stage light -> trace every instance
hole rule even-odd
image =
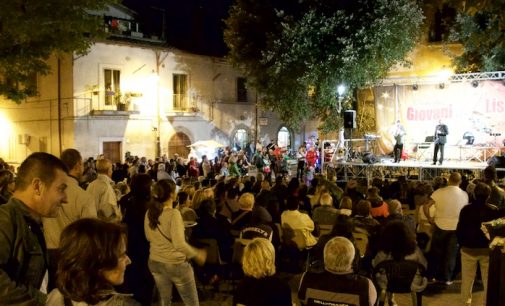
[[[445,88],[445,84],[443,83],[439,83],[438,87],[440,88],[438,89],[444,89]]]
[[[477,80],[473,80],[471,83],[472,87],[476,88],[477,87],[479,86],[479,82]]]
[[[413,86],[412,84],[412,88],[414,91],[418,90],[418,84],[414,84]]]

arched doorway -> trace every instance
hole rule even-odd
[[[191,141],[190,139],[185,133],[181,132],[176,132],[170,139],[168,145],[169,158],[173,158],[174,154],[177,154],[181,157],[186,158],[188,155],[190,151],[189,145],[191,145]]]
[[[277,144],[279,147],[290,148],[291,148],[291,134],[288,128],[284,126],[279,129],[277,137]]]
[[[244,129],[237,129],[235,133],[233,139],[232,148],[234,148],[237,150],[244,149],[248,142],[248,134],[246,130]]]

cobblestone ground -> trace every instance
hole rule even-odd
[[[460,297],[460,290],[461,280],[455,280],[453,284],[449,286],[434,284],[430,284],[425,291],[423,295],[423,306],[455,306],[462,305]],[[227,306],[232,305],[232,297],[231,293],[221,292],[216,292],[210,289],[203,292],[200,289],[201,295],[200,305],[205,306]],[[473,300],[473,306],[478,306],[485,305],[481,302],[483,297],[483,288],[479,281],[474,285]],[[289,279],[290,286],[292,288],[293,300],[298,306],[300,304],[296,296],[296,292],[300,275],[280,275]],[[411,294],[395,294],[395,300],[398,306],[404,306],[412,305]],[[221,290],[230,291],[231,289],[228,284],[223,284],[220,289]],[[185,305],[179,301],[172,304],[174,305]]]

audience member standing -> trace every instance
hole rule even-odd
[[[131,191],[120,200],[119,204],[121,208],[123,218],[122,222],[127,225],[128,234],[127,238],[127,252],[133,263],[127,267],[125,273],[125,280],[120,292],[132,293],[135,300],[146,306],[151,306],[154,286],[154,280],[148,267],[149,249],[149,243],[146,238],[144,230],[144,218],[147,211],[151,193],[152,180],[150,176],[146,174],[135,174],[131,181]]]
[[[119,222],[121,219],[121,215],[120,210],[117,204],[117,198],[113,188],[113,182],[110,177],[112,173],[112,165],[110,161],[106,159],[100,159],[96,161],[97,179],[89,184],[86,190],[90,196],[94,199],[96,206],[98,217],[102,220]]]
[[[60,236],[64,228],[73,222],[83,218],[97,218],[97,212],[94,200],[86,191],[79,186],[79,183],[84,171],[83,160],[79,151],[72,149],[66,149],[61,153],[60,160],[66,165],[69,170],[66,180],[66,191],[68,204],[58,209],[58,213],[56,218],[42,218],[44,230],[44,235],[48,251],[49,275],[48,292],[55,288],[55,281],[56,265],[58,260],[57,255],[60,240]]]
[[[169,179],[173,180],[173,179],[167,171],[164,163],[159,163],[157,164],[156,181],[159,181],[165,179]]]
[[[454,171],[450,176],[447,186],[436,190],[431,196],[432,200],[431,204],[423,206],[424,212],[430,222],[435,225],[431,248],[431,260],[428,275],[444,282],[448,285],[452,284],[453,274],[455,266],[458,249],[456,230],[460,212],[463,207],[468,204],[468,194],[459,188],[461,181],[461,175]],[[435,213],[433,217],[429,213],[429,209],[432,204],[435,208]]]
[[[153,187],[152,194],[152,199],[144,221],[144,228],[147,239],[150,244],[150,252],[148,264],[150,270],[154,278],[160,297],[160,306],[171,305],[172,293],[172,286],[175,285],[185,305],[199,305],[198,297],[193,269],[189,261],[192,259],[202,266],[205,261],[206,253],[204,250],[199,250],[193,247],[186,242],[184,232],[184,225],[180,211],[172,206],[176,198],[176,186],[172,181],[166,180],[158,181]]]
[[[27,157],[19,167],[15,191],[8,203],[0,206],[0,289],[0,300],[3,305],[32,305],[41,306],[46,305],[46,290],[42,286],[47,267],[46,245],[43,235],[41,217],[56,217],[62,204],[66,203],[66,186],[67,168],[57,157],[46,153],[36,152]]]
[[[496,207],[486,203],[491,193],[491,188],[484,183],[478,183],[473,192],[474,196],[469,205],[463,207],[459,216],[459,220],[456,231],[458,240],[461,247],[462,282],[461,287],[461,296],[463,305],[472,305],[472,289],[478,265],[480,268],[484,288],[484,294],[482,299],[479,304],[485,304],[488,281],[489,253],[489,241],[485,236],[481,229],[481,224],[498,218],[500,215]]]
[[[298,160],[297,167],[297,179],[302,180],[305,170],[305,161],[307,152],[306,151],[306,147],[302,145],[303,146],[300,146],[297,152],[297,162]]]
[[[496,184],[497,178],[497,172],[494,166],[487,166],[483,172],[484,176],[484,180],[486,184],[488,184],[491,189],[491,193],[489,199],[489,203],[494,205],[501,209],[505,209],[505,191]]]

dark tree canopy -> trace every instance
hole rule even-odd
[[[247,76],[249,84],[259,91],[262,106],[277,112],[286,123],[296,126],[308,118],[318,118],[322,120],[324,130],[341,126],[341,119],[336,109],[336,93],[338,84],[346,84],[348,97],[358,88],[372,84],[384,76],[392,66],[403,62],[406,55],[415,45],[420,34],[423,17],[421,9],[414,0],[353,0],[341,1],[307,0],[300,1],[284,0],[237,0],[230,10],[230,17],[226,20],[225,41],[230,49],[229,58]]]
[[[457,0],[447,1],[454,6],[458,12],[455,24],[451,31],[450,40],[454,42],[460,42],[463,46],[463,53],[454,58],[454,63],[458,72],[494,71],[500,71],[505,69],[505,0],[484,1],[470,0],[465,1]]]
[[[32,80],[37,73],[44,75],[50,73],[50,68],[46,62],[50,55],[71,52],[82,54],[87,51],[93,39],[102,37],[104,27],[103,18],[89,14],[87,10],[102,10],[108,3],[118,2],[114,0],[74,0],[70,1],[58,0],[10,0],[2,2],[0,13],[0,94],[19,103],[27,97],[37,94]]]

